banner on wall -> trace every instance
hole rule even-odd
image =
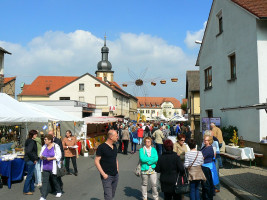
[[[218,127],[221,127],[221,118],[219,117],[216,117],[212,118],[202,118],[202,132],[204,136],[204,132],[207,130],[210,130],[210,124],[213,123]]]

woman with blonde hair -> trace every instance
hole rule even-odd
[[[139,150],[139,157],[141,166],[141,170],[142,186],[141,185],[143,200],[147,200],[147,191],[148,179],[150,179],[152,190],[153,199],[156,200],[158,200],[157,181],[157,174],[155,171],[156,164],[158,160],[158,156],[157,152],[155,148],[151,146],[152,144],[152,139],[149,137],[145,137],[144,140],[144,147]]]

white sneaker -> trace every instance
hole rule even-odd
[[[57,193],[55,197],[61,197],[62,195],[62,193]]]
[[[41,196],[40,200],[47,200],[45,199],[42,197]]]

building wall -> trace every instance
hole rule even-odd
[[[215,0],[211,16],[206,31],[206,37],[202,45],[202,51],[199,59],[200,71],[200,87],[201,109],[201,117],[207,117],[206,109],[213,109],[213,117],[221,117],[222,122],[222,126],[234,125],[238,127],[239,133],[246,140],[258,142],[260,138],[259,129],[259,111],[253,110],[231,111],[221,112],[220,108],[249,105],[259,103],[259,90],[254,88],[259,88],[258,74],[257,47],[256,21],[255,17],[228,0],[223,1]],[[230,77],[230,64],[229,57],[234,51],[236,55],[236,69],[237,79],[234,81],[229,81]],[[204,70],[212,65],[212,89],[205,90],[205,81]],[[216,14],[222,11],[223,23],[223,33],[217,36],[218,32],[218,19]]]
[[[130,120],[137,120],[137,103],[138,101],[132,98],[130,98],[129,103],[129,116]]]
[[[20,101],[44,101],[49,100],[49,97],[41,96],[17,96],[17,100]]]
[[[4,54],[1,50],[0,53],[0,75],[4,75]]]
[[[267,46],[267,20],[260,20],[262,21],[257,21],[257,38],[258,62],[258,66],[259,86],[259,103],[266,103],[267,101],[267,78],[266,80],[267,74]],[[266,133],[267,127],[267,115],[265,111],[266,110],[261,110],[260,113],[260,122],[259,120],[260,126],[260,139],[267,136],[267,131]]]
[[[113,112],[115,117],[117,115],[122,115],[126,117],[127,118],[129,118],[129,98],[127,98],[114,92],[113,94],[112,105],[116,107],[116,110]]]
[[[106,76],[108,81],[113,82],[114,78],[113,80],[113,73],[109,72],[97,72],[96,75],[96,77],[102,77],[103,82],[104,80],[104,76]]]
[[[3,89],[3,93],[5,93],[12,97],[13,98],[15,98],[15,79],[11,81],[10,81],[4,85]]]

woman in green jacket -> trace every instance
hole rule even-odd
[[[157,181],[157,174],[155,171],[156,164],[158,160],[158,155],[156,149],[151,146],[152,142],[152,139],[149,137],[144,138],[144,140],[145,146],[139,150],[139,155],[141,166],[141,172],[142,184],[141,188],[142,190],[143,200],[147,200],[147,190],[148,180],[150,177],[150,180],[152,188],[152,193],[154,200],[158,200]]]

